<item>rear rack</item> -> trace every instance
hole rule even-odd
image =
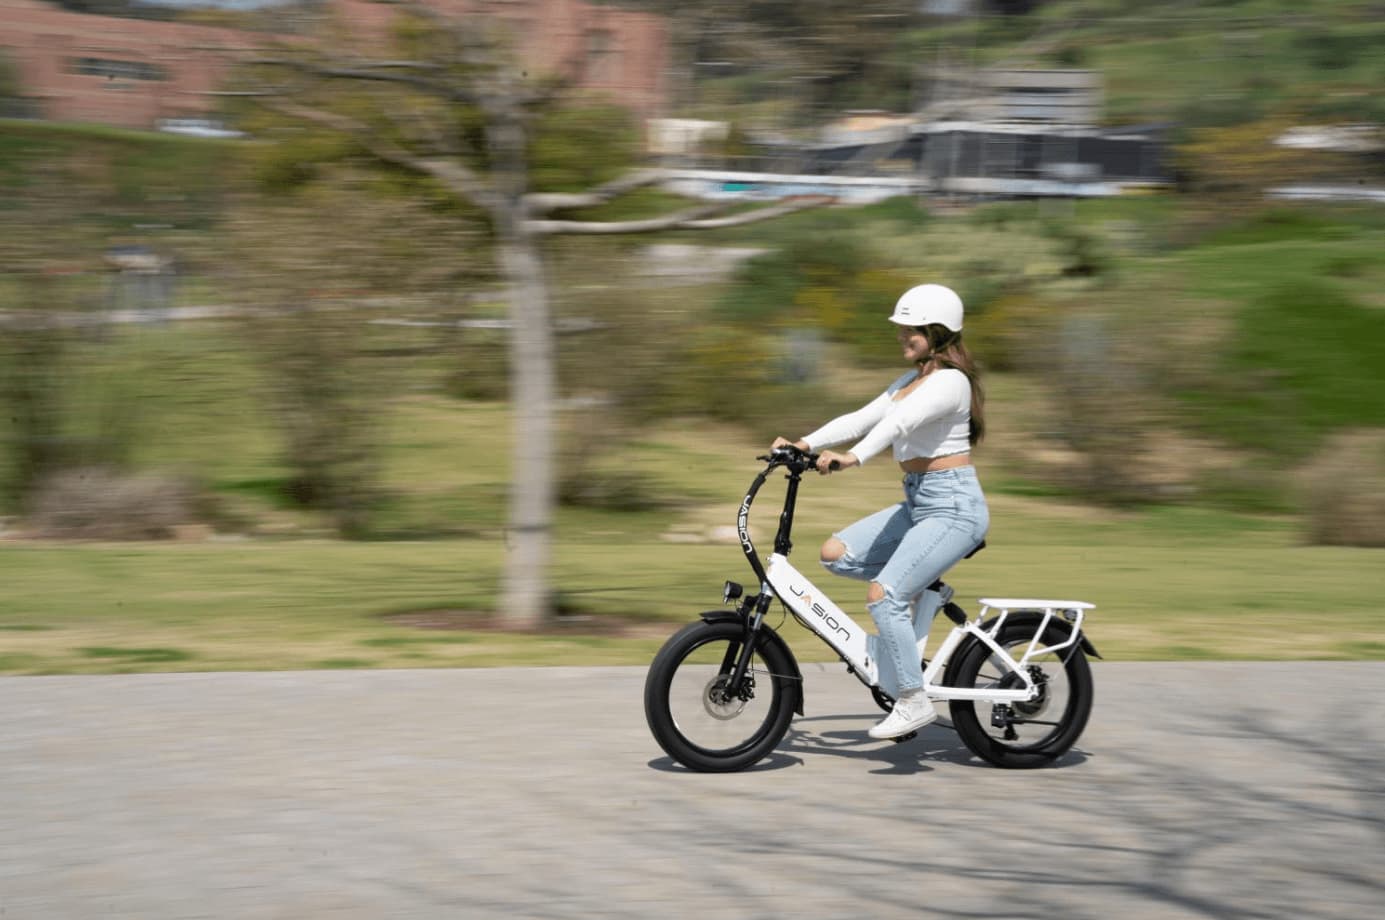
[[[1079,641],[1082,625],[1086,611],[1095,609],[1095,605],[1087,602],[1067,600],[997,598],[979,598],[981,607],[977,615],[978,626],[990,610],[998,610],[1000,614],[996,621],[990,635],[997,635],[1011,613],[1036,612],[1044,615],[1021,661],[1027,661],[1030,657],[1064,650]],[[1060,616],[1072,625],[1066,640],[1053,646],[1038,647],[1039,640],[1044,634],[1050,621],[1056,616]]]

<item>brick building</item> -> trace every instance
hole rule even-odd
[[[663,114],[670,58],[668,27],[662,16],[576,0],[426,0],[433,8],[460,18],[478,15],[499,26],[514,44],[524,65],[535,73],[561,74],[582,90],[611,97],[648,119]],[[391,6],[364,0],[333,0],[354,26],[369,34],[379,34],[395,11]]]
[[[253,51],[266,36],[233,29],[72,13],[36,0],[0,0],[0,51],[11,61],[29,109],[38,117],[52,120],[100,123],[133,128],[152,128],[160,119],[204,116],[216,107],[215,90],[237,58]],[[660,114],[664,99],[669,39],[664,21],[658,16],[585,3],[581,0],[431,0],[436,9],[459,15],[479,14],[502,25],[516,43],[521,60],[536,73],[559,73],[580,89],[606,95],[646,118]],[[394,8],[364,0],[329,0],[360,35],[382,35]]]
[[[20,87],[34,115],[51,120],[93,122],[133,128],[151,128],[159,118],[195,116],[210,111],[215,102],[205,94],[216,87],[238,52],[248,46],[244,33],[226,29],[71,13],[35,0],[0,0],[0,46],[16,73]]]

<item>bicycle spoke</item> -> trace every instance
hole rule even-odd
[[[1032,686],[1033,692],[1029,699],[1000,703],[980,701],[970,704],[977,729],[1012,752],[1038,750],[1048,744],[1066,724],[1070,687],[1066,668],[1059,655],[1043,655],[1023,660],[1023,654],[1033,636],[1013,631],[997,639],[1007,653],[1023,661],[1018,671],[996,653],[977,660],[975,669],[967,679],[967,686],[977,689],[1019,691]],[[1001,711],[1004,715],[1000,725],[993,721]]]

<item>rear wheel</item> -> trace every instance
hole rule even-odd
[[[744,626],[738,622],[694,622],[669,639],[656,656],[648,672],[644,699],[647,722],[657,742],[674,760],[693,770],[707,772],[739,771],[761,760],[782,740],[798,704],[801,689],[796,668],[786,649],[777,642],[761,639],[751,657],[743,683],[732,687],[730,679],[744,640]]]
[[[950,711],[954,726],[967,747],[987,762],[1007,768],[1029,768],[1047,765],[1066,753],[1077,742],[1088,720],[1094,696],[1090,665],[1078,643],[1058,651],[1032,658],[1025,666],[1040,692],[1034,700],[1002,704],[975,700],[951,700]],[[989,647],[977,640],[963,650],[948,684],[963,688],[1007,689],[1023,686],[1023,680],[1013,671],[999,664]],[[1005,625],[995,639],[1017,661],[1035,635],[1035,624],[1017,623]],[[1062,644],[1068,636],[1065,629],[1050,625],[1040,641],[1041,646]]]

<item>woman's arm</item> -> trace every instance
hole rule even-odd
[[[920,386],[893,406],[893,410],[884,415],[850,450],[861,465],[921,424],[957,411],[970,409],[970,384],[965,374],[958,370],[945,369],[931,373]]]
[[[869,431],[883,419],[890,408],[891,400],[891,390],[887,389],[868,404],[853,412],[845,414],[833,419],[801,439],[800,443],[808,445],[805,449],[811,451],[837,445],[860,437]]]

